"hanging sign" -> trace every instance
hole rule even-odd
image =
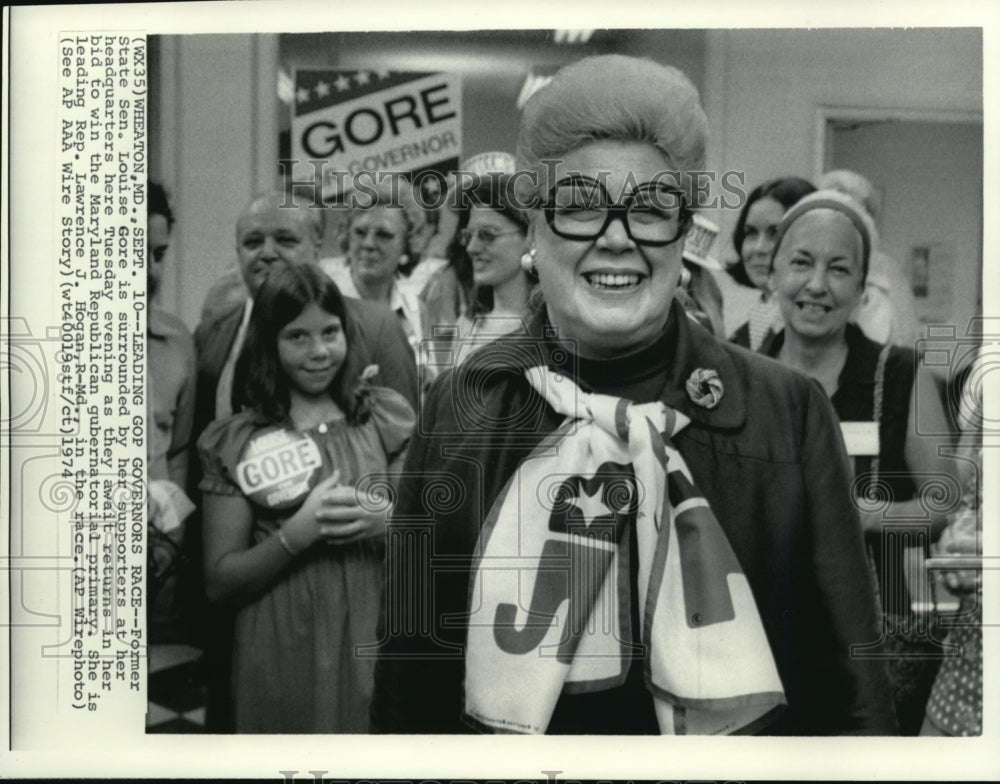
[[[389,173],[398,172],[412,179],[423,171],[434,170],[443,174],[455,170],[461,153],[461,78],[457,75],[445,73],[356,70],[302,70],[295,72],[295,98],[292,122],[292,154],[295,161],[293,172],[296,182],[313,180],[316,170],[310,161],[322,161],[324,196],[331,197],[351,190],[353,179],[363,172]],[[420,178],[422,183],[439,182],[433,178]]]

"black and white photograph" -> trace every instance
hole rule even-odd
[[[997,24],[986,3],[957,3],[949,14],[851,1],[843,10],[720,3],[684,10],[520,4],[347,7],[261,1],[6,9],[3,367],[7,570],[11,770],[25,775],[236,776],[276,780],[506,778],[536,779],[973,779],[998,769],[995,673],[982,667],[996,648],[996,413],[1000,320],[996,312],[996,151],[991,149]]]

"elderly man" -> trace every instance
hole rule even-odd
[[[223,307],[203,309],[203,318],[194,335],[197,352],[197,406],[192,444],[211,421],[233,413],[233,380],[236,362],[243,344],[255,296],[272,272],[287,265],[316,263],[324,229],[323,210],[285,204],[290,201],[284,194],[275,192],[256,197],[246,208],[236,224],[237,258],[247,294]],[[344,297],[348,320],[346,336],[351,349],[345,362],[346,373],[377,363],[381,371],[376,381],[399,392],[416,408],[417,400],[416,361],[397,317],[388,307],[354,298]],[[203,600],[203,630],[207,651],[208,699],[206,729],[222,733],[232,729],[229,693],[231,618],[226,611],[209,607]],[[186,544],[193,560],[201,562],[200,529]]]

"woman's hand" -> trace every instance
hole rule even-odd
[[[967,509],[954,514],[934,548],[936,555],[975,555],[979,553],[977,511]],[[941,572],[941,579],[948,591],[957,596],[973,592],[979,587],[981,576],[980,570],[963,569]]]
[[[338,486],[325,492],[322,505],[318,511],[319,527],[328,544],[341,545],[365,539],[382,536],[385,530],[388,511],[387,504],[384,508],[374,509],[359,504],[357,491],[354,486]]]

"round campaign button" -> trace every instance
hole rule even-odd
[[[302,502],[319,479],[323,461],[318,445],[308,435],[292,430],[277,428],[262,431],[251,438],[242,452],[236,468],[237,483],[251,501],[268,509],[289,509]]]

